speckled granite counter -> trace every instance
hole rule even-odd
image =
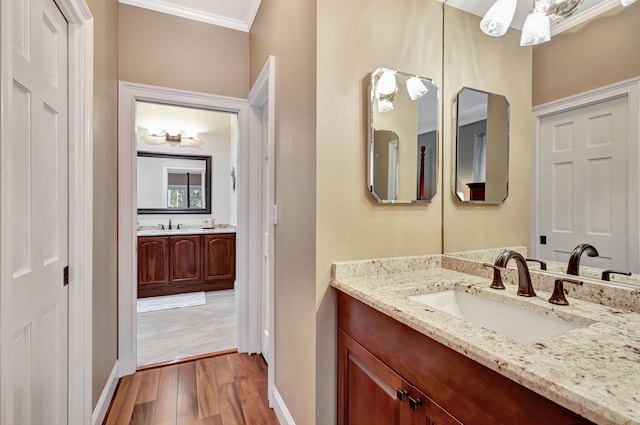
[[[183,235],[206,234],[233,233],[237,232],[235,226],[232,226],[224,226],[212,228],[184,228],[167,230],[169,229],[142,229],[137,231],[137,236],[166,236]]]
[[[446,269],[448,261],[441,256],[411,257],[334,263],[332,286],[427,336],[559,404],[599,424],[640,424],[640,313],[585,301],[569,298],[571,305],[562,307],[547,303],[550,293],[536,287],[537,298],[516,297],[516,285],[507,284],[505,292],[489,289],[490,279]],[[585,327],[530,343],[519,343],[509,338],[411,300],[408,296],[448,289],[456,289],[520,306],[526,309],[580,323]]]

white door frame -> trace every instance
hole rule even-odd
[[[70,271],[69,296],[69,328],[68,423],[90,423],[92,412],[92,351],[93,217],[93,53],[93,18],[85,0],[55,0],[68,23],[68,97],[69,177],[69,223],[69,258]],[[12,2],[2,0],[0,4],[0,104],[1,111],[0,132],[0,160],[5,161],[4,144],[10,141],[10,124],[7,120],[12,83],[11,66],[12,36],[11,32]],[[11,223],[2,223],[0,234],[6,234]],[[7,252],[0,255],[0,267],[7,263]],[[5,191],[9,182],[2,181],[0,190]]]
[[[263,108],[268,109],[267,138],[269,157],[268,184],[272,189],[266,204],[274,207],[263,212],[269,216],[270,229],[266,229],[262,229],[264,221],[259,216],[256,218],[262,234],[267,230],[270,238],[266,242],[269,254],[268,261],[269,276],[260,276],[256,293],[262,295],[264,279],[269,279],[271,284],[266,295],[267,308],[268,312],[266,327],[268,335],[268,350],[270,361],[268,367],[268,398],[270,407],[274,407],[273,394],[275,383],[275,359],[274,304],[275,282],[275,225],[277,221],[277,216],[275,204],[275,57],[271,55],[267,60],[261,72],[250,91],[248,98],[250,109],[250,123],[251,145],[255,147],[261,144],[260,136],[262,131],[261,116]],[[266,328],[262,321],[263,315],[261,302],[262,296],[258,296],[258,307],[259,317],[257,321],[259,325],[257,330],[258,342],[257,350],[261,351],[261,344],[262,330]],[[260,162],[255,169],[259,170],[263,162],[260,154]],[[260,258],[263,258],[262,246],[261,242]],[[261,271],[261,264],[257,264],[256,269]],[[262,208],[253,213],[259,215]],[[261,195],[257,193],[258,203]],[[256,151],[261,151],[261,148],[255,148]],[[262,179],[262,173],[259,174]]]
[[[258,259],[254,247],[259,245],[260,238],[259,231],[251,218],[251,212],[260,208],[253,195],[259,182],[257,174],[251,165],[259,158],[259,152],[250,150],[248,140],[248,104],[246,99],[228,97],[121,81],[119,85],[118,192],[118,298],[119,372],[121,377],[136,371],[136,291],[137,283],[136,188],[132,184],[136,179],[135,103],[139,100],[238,113],[238,183],[237,260],[236,286],[237,300],[237,343],[239,352],[253,352],[255,336],[250,331],[254,326],[255,305],[252,301],[252,266]]]
[[[628,248],[630,266],[637,270],[640,265],[640,233],[638,225],[638,219],[640,196],[640,175],[637,168],[640,163],[640,152],[638,148],[640,131],[640,77],[630,79],[535,107],[533,111],[534,142],[533,146],[534,152],[532,203],[531,251],[533,256],[538,256],[540,251],[538,236],[541,223],[538,205],[544,205],[545,201],[540,194],[542,172],[541,168],[541,120],[546,117],[619,97],[628,97],[628,156],[629,162],[627,175],[628,179],[628,216],[629,230]]]

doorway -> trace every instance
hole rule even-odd
[[[139,101],[135,102],[135,136],[137,174],[131,184],[136,186],[137,216],[137,299],[136,304],[137,368],[170,363],[213,353],[236,350],[236,313],[235,268],[242,260],[236,261],[237,193],[234,174],[237,168],[238,128],[238,113]]]
[[[583,243],[590,243],[598,249],[599,257],[583,257],[584,264],[600,268],[638,272],[640,261],[638,254],[638,97],[639,83],[637,79],[623,82],[582,94],[534,109],[535,123],[535,151],[533,215],[535,219],[532,236],[534,256],[566,262],[573,247]]]

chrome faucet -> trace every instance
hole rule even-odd
[[[579,276],[579,270],[580,260],[583,253],[586,252],[589,257],[596,257],[600,255],[594,246],[589,244],[581,244],[576,246],[571,253],[566,273],[572,275]]]
[[[510,259],[515,259],[518,270],[518,288],[517,295],[528,297],[532,297],[536,296],[535,292],[532,285],[529,270],[525,258],[518,252],[510,250],[506,250],[499,254],[494,264],[499,267],[505,268]]]

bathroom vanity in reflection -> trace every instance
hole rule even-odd
[[[169,231],[165,234],[149,236],[138,236],[138,279],[137,294],[138,298],[199,291],[210,291],[234,288],[235,272],[235,233],[173,234]]]

